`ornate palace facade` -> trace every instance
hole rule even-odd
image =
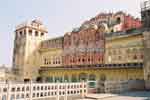
[[[109,81],[114,80],[112,81],[129,80],[144,80],[143,64],[144,60],[144,36],[143,34],[144,30],[140,28],[142,25],[139,19],[137,19],[129,15],[122,12],[118,12],[116,13],[101,13],[88,21],[86,21],[78,28],[73,29],[72,32],[67,32],[64,36],[51,39],[46,39],[47,30],[39,20],[35,20],[28,23],[25,23],[18,26],[15,32],[15,40],[13,62],[14,70],[15,74],[19,76],[17,79],[28,81],[30,80],[39,81],[43,80],[47,82],[55,82],[57,81],[62,82],[66,81],[71,82],[76,82],[84,80],[89,82],[89,87],[98,87],[98,83],[101,81]]]

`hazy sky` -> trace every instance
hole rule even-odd
[[[11,66],[13,47],[14,34],[15,26],[20,23],[26,20],[34,19],[35,18],[40,17],[44,23],[47,27],[49,32],[49,37],[54,37],[65,34],[63,33],[69,31],[74,27],[78,26],[84,21],[98,14],[98,13],[107,11],[108,12],[113,11],[117,11],[122,10],[133,15],[134,16],[139,16],[140,18],[140,2],[144,0],[0,0],[0,51],[0,65],[5,64]]]

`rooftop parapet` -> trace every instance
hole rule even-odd
[[[47,32],[47,29],[39,19],[37,19],[30,21],[26,21],[16,26],[16,30],[20,29],[24,27],[29,27],[33,28]]]
[[[41,42],[41,46],[40,49],[62,49],[63,47],[63,38],[65,37],[62,36],[60,37],[58,37],[46,40]]]
[[[110,40],[110,39],[123,37],[128,36],[141,34],[146,30],[144,29],[140,28],[142,29],[136,29],[125,31],[117,32],[107,33],[105,34],[106,38],[106,40]]]

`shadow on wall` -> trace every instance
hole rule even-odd
[[[145,81],[143,80],[129,80],[128,82],[128,86],[129,90],[133,91],[140,90],[145,90]]]

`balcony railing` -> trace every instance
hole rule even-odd
[[[8,84],[1,83],[0,86],[0,100],[31,100],[38,99],[43,100],[51,98],[56,98],[56,100],[60,100],[60,97],[65,99],[62,100],[67,100],[67,97],[70,96],[79,96],[84,97],[87,93],[87,83],[83,82],[79,82],[81,83],[26,83],[20,84],[22,83],[16,84],[18,83],[6,83]]]
[[[44,71],[46,71],[50,69],[65,69],[69,70],[76,69],[74,70],[85,69],[117,69],[124,68],[122,69],[127,68],[131,68],[129,69],[134,68],[143,68],[143,63],[141,62],[137,62],[133,63],[121,63],[115,64],[117,63],[111,64],[98,64],[84,65],[67,65],[55,67],[56,66],[52,67],[53,66],[49,67],[42,67],[42,65],[39,71],[39,72]]]

